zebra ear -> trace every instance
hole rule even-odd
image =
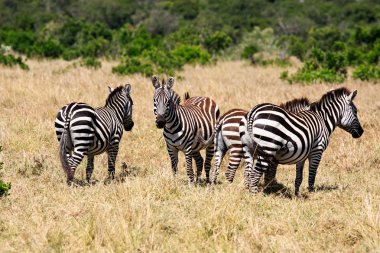
[[[152,83],[153,85],[156,89],[160,87],[160,83],[158,78],[156,77],[158,76],[152,76]]]
[[[171,89],[173,87],[174,83],[174,77],[169,77],[169,78],[166,83],[166,87],[169,89]]]
[[[349,101],[353,101],[357,94],[357,90],[354,90],[347,98]]]
[[[109,86],[108,87],[109,93],[113,93],[111,92],[115,89]]]
[[[125,89],[127,93],[131,93],[131,85],[129,84],[125,84]]]

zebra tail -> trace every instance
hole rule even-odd
[[[66,117],[64,128],[61,136],[59,148],[59,154],[61,163],[64,170],[66,174],[68,174],[70,170],[70,167],[68,159],[66,154],[66,150],[72,147],[71,136],[69,130],[69,126],[70,120],[69,122],[69,117]]]
[[[221,130],[222,126],[224,122],[221,119],[218,124],[215,127],[214,136],[215,150],[216,152],[216,148],[218,147],[218,138],[219,140],[218,136]],[[223,141],[223,138],[222,139]]]

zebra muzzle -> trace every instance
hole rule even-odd
[[[125,131],[131,131],[134,125],[134,122],[132,121],[130,123],[129,121],[126,125],[125,123],[124,126]]]
[[[359,129],[353,131],[352,136],[353,138],[357,138],[361,137],[364,132],[363,128],[360,127]]]
[[[156,120],[156,127],[160,129],[164,127],[166,123],[166,122],[165,118],[161,115],[157,115]]]

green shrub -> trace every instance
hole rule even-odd
[[[333,83],[339,83],[343,82],[346,78],[346,72],[338,72],[332,69],[329,69],[325,67],[321,67],[317,62],[310,60],[305,62],[304,66],[300,69],[293,75],[289,76],[287,72],[282,72],[280,78],[283,80],[287,80],[290,84],[295,83],[310,84],[318,82]]]
[[[213,53],[217,53],[227,48],[231,45],[232,41],[231,37],[228,36],[225,32],[221,31],[217,31],[206,38],[204,42],[205,46],[209,51]]]
[[[0,179],[0,197],[1,197],[8,194],[8,193],[11,188],[11,183],[6,183]],[[4,162],[0,161],[0,172],[2,171],[3,167],[3,163]],[[1,153],[3,149],[1,145],[0,148],[0,153]]]
[[[92,68],[97,69],[101,67],[101,62],[95,58],[93,57],[86,57],[81,60],[80,65],[88,68]]]
[[[11,188],[11,183],[9,182],[10,183],[6,183],[0,179],[0,197],[7,195],[8,193]]]
[[[148,77],[153,75],[155,73],[152,64],[136,57],[126,57],[123,61],[122,63],[117,66],[112,68],[112,72],[117,74],[124,75],[131,74],[140,73]]]
[[[37,55],[49,58],[57,58],[61,57],[63,50],[62,46],[59,43],[59,42],[52,39],[49,39],[46,41],[37,42],[33,47],[32,51],[33,53],[31,54],[37,54]]]
[[[252,44],[250,45],[245,46],[242,53],[241,54],[241,58],[246,59],[250,59],[252,58],[254,54],[256,54],[259,50],[257,46],[258,45]]]
[[[206,51],[200,48],[200,46],[182,45],[181,45],[174,49],[172,53],[173,53],[174,57],[180,60],[182,64],[191,63],[196,63],[205,64],[210,62],[211,58],[210,54]]]
[[[25,64],[23,60],[20,56],[16,57],[14,55],[10,54],[4,54],[4,53],[0,51],[0,63],[4,65],[10,67],[14,67],[12,66],[18,65],[21,69],[28,70],[29,70],[29,66],[26,64]]]
[[[370,65],[366,64],[368,65],[361,65],[354,70],[353,74],[353,78],[355,79],[359,79],[363,81],[376,81],[380,80],[380,67],[378,66]]]

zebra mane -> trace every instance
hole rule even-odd
[[[297,98],[287,102],[283,103],[282,102],[279,106],[284,109],[291,112],[298,112],[304,110],[308,110],[310,107],[310,102],[307,98],[303,97],[301,98]]]
[[[181,99],[179,95],[173,90],[171,90],[171,96],[172,100],[174,103],[175,104],[179,105],[181,101]]]
[[[116,88],[111,92],[106,100],[106,105],[108,105],[114,96],[120,92],[124,89],[124,86],[122,85],[120,86],[119,86]]]
[[[349,95],[351,93],[350,90],[345,87],[343,87],[333,90],[330,91],[324,94],[319,101],[313,102],[310,106],[310,110],[314,110],[313,111],[319,108],[324,103],[332,100],[332,99],[341,97],[345,95]]]

